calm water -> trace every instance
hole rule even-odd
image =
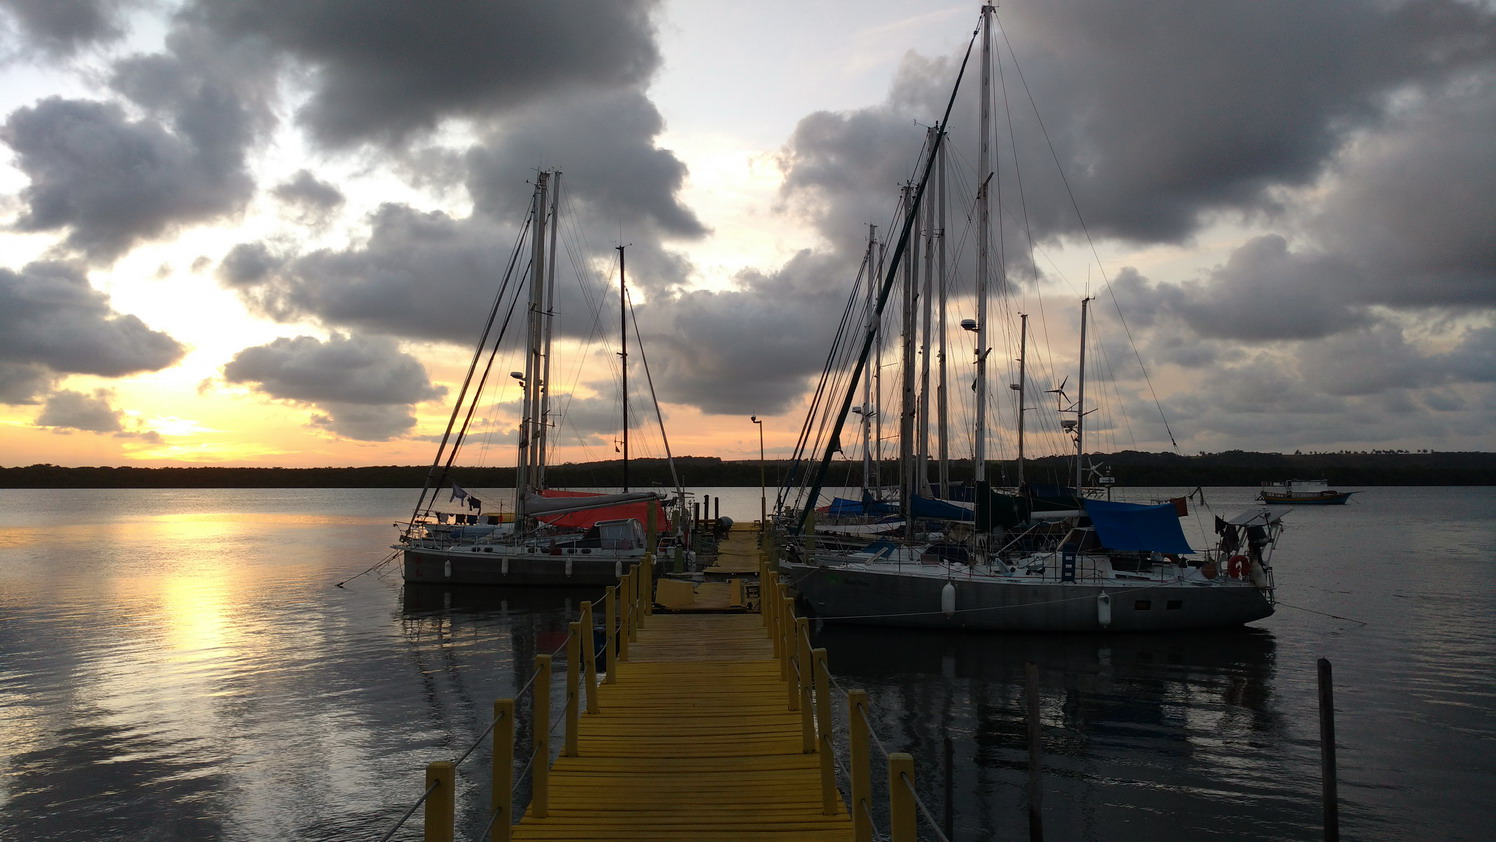
[[[413,496],[408,490],[3,491],[0,502],[0,839],[377,839],[419,795],[426,762],[456,758],[486,726],[493,701],[525,682],[534,653],[555,648],[584,593],[407,592],[395,572],[343,581],[381,560]],[[1485,839],[1496,824],[1496,585],[1496,489],[1369,489],[1346,508],[1296,508],[1275,561],[1282,607],[1275,616],[1238,633],[1109,638],[931,634],[843,628],[818,630],[840,684],[869,689],[882,744],[915,754],[926,799],[939,810],[941,740],[953,738],[957,839],[1025,836],[1023,664],[1040,664],[1046,755],[1044,815],[1050,839],[1315,839],[1320,831],[1315,658],[1329,657],[1335,668],[1342,828],[1347,840]],[[723,489],[722,512],[744,521],[757,517],[758,489]],[[1250,489],[1221,489],[1207,495],[1215,511],[1228,515],[1249,502]],[[464,792],[466,839],[475,836],[484,784],[472,779]]]

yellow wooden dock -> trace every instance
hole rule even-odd
[[[853,824],[843,801],[836,796],[831,816],[825,814],[820,756],[805,751],[804,720],[786,701],[790,693],[761,616],[754,614],[655,614],[644,623],[612,682],[598,687],[598,713],[580,716],[575,756],[561,755],[550,769],[548,803],[540,817],[533,803],[513,832],[514,840],[602,839],[715,840],[853,840]],[[746,555],[756,553],[752,535],[733,534],[727,545],[746,544]]]

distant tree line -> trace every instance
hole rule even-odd
[[[1326,478],[1336,487],[1404,485],[1451,486],[1496,484],[1496,452],[1399,452],[1282,454],[1236,451],[1191,456],[1125,451],[1112,454],[1087,454],[1087,468],[1112,475],[1120,487],[1191,486],[1257,486],[1264,481]],[[0,467],[0,488],[420,488],[427,482],[429,466],[281,468],[221,467],[66,467],[38,464],[24,467]],[[761,469],[770,488],[788,480],[795,482],[810,466],[782,460],[723,460],[713,457],[683,457],[675,459],[675,472],[687,488],[758,486]],[[547,486],[562,488],[611,488],[625,485],[622,460],[554,465],[547,468]],[[511,488],[515,484],[513,467],[454,467],[440,484],[455,482],[467,488]],[[1027,461],[1024,476],[1030,483],[1067,484],[1074,476],[1073,458],[1052,456]],[[633,488],[673,487],[670,465],[664,459],[639,459],[628,462],[628,485]],[[862,484],[861,460],[837,460],[826,480],[825,486],[857,486]],[[992,461],[987,476],[997,486],[1016,482],[1016,465],[1010,461]],[[973,476],[969,459],[951,463],[952,480],[964,480]],[[885,484],[896,484],[897,464],[887,460],[878,468]]]

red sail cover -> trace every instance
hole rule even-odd
[[[599,521],[632,518],[647,526],[647,507],[653,510],[657,532],[662,534],[668,530],[669,522],[661,503],[657,501],[642,501],[635,503],[629,503],[538,517],[542,521],[558,526],[585,529]],[[549,489],[539,491],[540,496],[550,498],[605,496],[597,493]]]

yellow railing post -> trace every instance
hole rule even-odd
[[[619,638],[618,627],[618,606],[619,586],[615,585],[608,588],[605,594],[605,624],[606,628],[605,641],[605,658],[606,682],[611,683],[615,682],[618,657]]]
[[[593,632],[594,625],[593,614],[593,606],[591,601],[584,601],[581,610],[581,621],[584,650],[583,664],[585,672],[586,690],[586,712],[594,715],[598,713],[597,690],[598,684],[597,679],[595,638]]]
[[[530,810],[536,818],[548,817],[548,804],[550,705],[552,666],[552,655],[542,654],[535,657],[536,673],[533,688],[533,731],[534,759],[532,767],[532,796]]]
[[[641,601],[640,594],[641,590],[640,585],[642,578],[640,568],[636,566],[630,571],[629,604],[627,615],[630,619],[628,630],[628,638],[631,643],[637,639],[637,633],[642,624],[642,617],[640,607]]]
[[[491,842],[510,842],[513,819],[513,765],[515,728],[514,715],[514,699],[499,699],[494,702],[494,726],[492,738],[492,773],[491,812],[497,817],[492,821]]]
[[[815,752],[814,725],[811,691],[814,682],[813,669],[809,643],[809,621],[805,618],[796,618],[795,625],[796,654],[800,709],[802,721],[802,754]]]
[[[917,842],[917,820],[915,796],[912,791],[914,779],[914,762],[912,756],[906,753],[896,752],[888,755],[888,782],[890,797],[890,834],[893,842]]]
[[[425,802],[424,823],[424,842],[452,842],[455,838],[455,764],[448,761],[437,761],[428,764],[426,772],[426,785],[430,792]]]
[[[812,653],[815,699],[816,722],[819,739],[817,749],[820,755],[823,814],[829,816],[837,814],[838,793],[836,788],[834,747],[832,739],[834,724],[832,720],[831,703],[829,688],[829,669],[826,649],[817,647]]]
[[[869,705],[867,692],[859,689],[847,690],[849,734],[849,771],[851,795],[850,809],[852,814],[855,842],[872,842],[873,832],[870,814],[871,804],[870,737],[868,715]]]
[[[579,703],[581,668],[581,628],[579,622],[570,622],[569,629],[567,661],[565,708],[565,733],[563,755],[570,757],[577,756],[577,736],[580,707]]]

